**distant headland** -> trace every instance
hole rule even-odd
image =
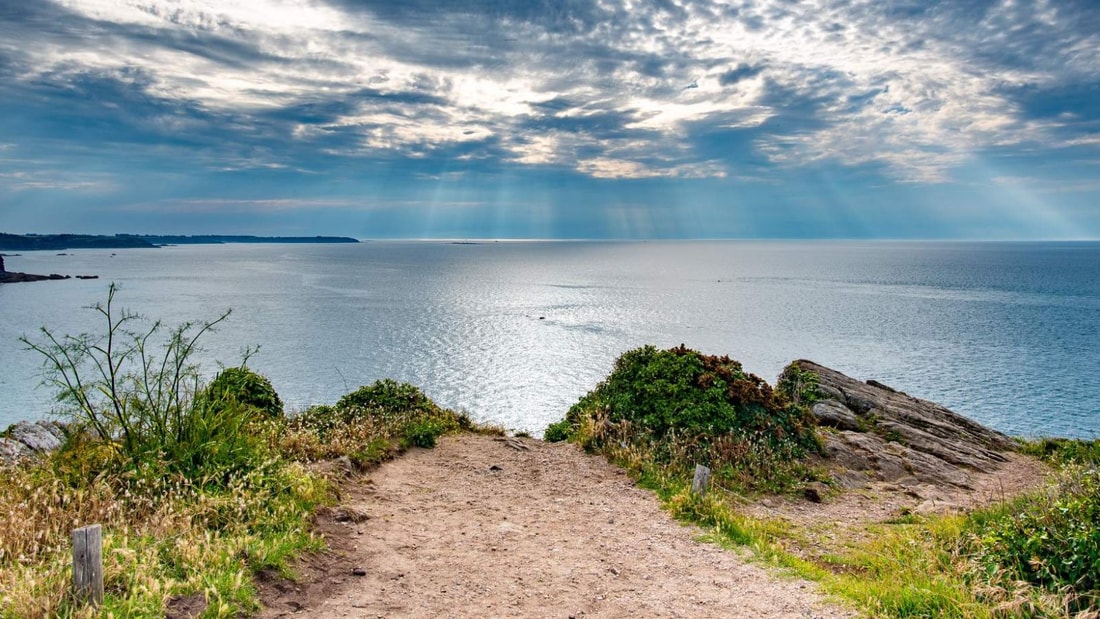
[[[298,237],[238,235],[144,235],[126,234],[104,235],[60,234],[35,234],[21,235],[0,233],[0,251],[64,250],[69,249],[111,249],[150,248],[167,245],[244,243],[359,243],[357,239],[346,237],[316,236],[312,237]]]
[[[73,276],[56,274],[45,275],[31,274],[19,272],[11,272],[6,270],[3,254],[0,254],[0,284],[11,283],[33,282],[51,280],[60,280],[69,279]],[[77,275],[76,279],[98,279],[98,275]]]

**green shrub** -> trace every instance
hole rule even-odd
[[[443,423],[437,420],[429,419],[419,419],[411,422],[405,427],[401,441],[401,446],[406,449],[411,447],[432,448],[436,445],[437,438],[448,430],[447,426]]]
[[[391,379],[383,379],[362,387],[342,397],[337,403],[335,408],[343,410],[362,409],[370,409],[379,414],[399,414],[411,411],[434,412],[441,409],[418,388],[408,383],[400,383]]]
[[[1022,452],[1039,458],[1055,465],[1076,464],[1096,466],[1100,464],[1100,439],[1090,441],[1073,439],[1057,438],[1041,438],[1030,441],[1025,441],[1021,448]]]
[[[281,450],[295,457],[310,460],[347,455],[358,465],[365,466],[380,463],[401,450],[413,447],[433,447],[440,436],[461,431],[482,431],[465,415],[441,408],[415,386],[386,379],[362,387],[340,399],[335,406],[315,406],[287,420],[285,436],[281,438]]]
[[[1023,497],[1009,504],[982,514],[975,514],[970,536],[974,553],[986,576],[1005,587],[1021,582],[1066,596],[1072,610],[1096,609],[1100,604],[1100,470],[1097,459],[1100,449],[1100,441],[1082,441],[1059,439],[1046,439],[1029,444],[1024,448],[1062,466],[1056,485],[1046,491]]]
[[[194,358],[200,338],[229,316],[228,312],[212,322],[187,323],[166,332],[159,321],[139,328],[142,317],[114,306],[116,287],[111,284],[106,303],[92,307],[104,321],[104,333],[58,336],[42,328],[43,341],[22,340],[44,356],[48,383],[56,387],[68,422],[63,447],[38,461],[0,467],[0,580],[6,586],[0,602],[0,616],[91,616],[95,609],[77,607],[71,594],[71,530],[90,521],[103,524],[105,598],[97,613],[106,616],[165,616],[165,602],[173,596],[199,593],[208,600],[208,616],[237,616],[259,610],[250,573],[263,569],[289,570],[289,558],[303,549],[319,550],[319,540],[309,532],[309,515],[317,504],[330,499],[327,483],[271,450],[285,421],[269,417],[279,400],[265,380],[242,368],[224,372],[213,386],[204,386]]]
[[[801,368],[796,362],[787,366],[781,374],[778,380],[776,389],[789,400],[797,404],[812,406],[820,397],[818,393],[819,377],[815,372]]]
[[[170,471],[194,479],[225,480],[231,472],[245,469],[265,457],[265,443],[250,426],[257,418],[255,408],[199,396],[203,393],[201,374],[193,360],[201,338],[230,316],[229,310],[213,321],[185,323],[164,333],[161,321],[135,330],[145,320],[138,314],[114,307],[117,285],[109,285],[107,302],[90,307],[104,320],[104,333],[56,336],[43,326],[41,343],[22,338],[22,342],[45,357],[46,383],[54,386],[74,436],[86,431],[99,441],[117,448],[120,457],[109,461],[121,467],[154,475]]]
[[[267,378],[243,366],[223,369],[205,389],[202,395],[214,402],[232,400],[242,405],[254,408],[268,418],[278,418],[283,416],[283,403],[275,390]]]
[[[779,491],[793,489],[813,473],[800,463],[807,452],[819,449],[813,420],[807,409],[773,390],[764,380],[743,371],[741,364],[727,357],[707,356],[682,346],[665,351],[648,346],[623,353],[610,376],[568,410],[564,420],[547,428],[547,440],[567,438],[631,466],[649,464],[672,467],[676,476],[689,470],[696,462],[710,467],[719,480],[744,489]]]
[[[659,437],[674,433],[707,441],[712,437],[729,434],[744,437],[759,435],[774,446],[788,441],[804,448],[815,447],[814,421],[807,411],[779,395],[762,379],[743,371],[741,364],[727,357],[708,356],[681,346],[666,351],[647,346],[625,353],[619,358],[611,375],[570,409],[565,418],[576,427],[582,418],[602,413],[611,422],[629,421],[638,431]]]
[[[546,429],[544,433],[544,441],[549,442],[561,442],[569,439],[572,434],[574,429],[568,420],[562,420],[558,422],[550,424]]]

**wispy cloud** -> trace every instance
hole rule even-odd
[[[16,192],[38,190],[44,190],[68,192],[106,192],[117,189],[117,185],[112,179],[76,173],[28,171],[17,171],[13,172],[0,172],[0,190],[4,189]]]
[[[0,6],[0,111],[6,136],[0,152],[87,163],[98,158],[109,175],[151,167],[159,174],[316,174],[347,183],[363,179],[363,169],[393,170],[399,161],[413,178],[515,169],[604,180],[656,179],[734,181],[836,166],[873,175],[875,183],[951,184],[974,159],[993,153],[1053,152],[1081,163],[1094,158],[1100,127],[1100,11],[1091,0],[917,2],[743,0],[694,2],[459,0],[453,2],[366,0],[45,0]]]
[[[659,151],[683,136],[688,123],[724,122],[733,116],[774,123],[757,140],[759,156],[786,166],[833,158],[852,165],[880,163],[900,178],[918,181],[943,179],[972,149],[1044,139],[1045,123],[1028,119],[1005,86],[1046,86],[1081,77],[1096,79],[1100,62],[1098,34],[1081,27],[1079,11],[1055,3],[995,3],[982,12],[943,4],[905,10],[889,3],[816,2],[811,6],[772,1],[735,3],[649,4],[550,5],[470,2],[417,4],[416,11],[374,2],[331,3],[255,0],[226,4],[206,0],[150,1],[66,0],[25,18],[41,28],[34,46],[8,44],[5,55],[18,66],[20,83],[72,90],[90,78],[160,104],[143,119],[150,130],[173,135],[208,122],[247,138],[250,132],[280,131],[263,120],[282,111],[299,111],[299,118],[285,118],[282,136],[293,149],[339,137],[345,142],[326,151],[354,157],[382,151],[423,158],[443,146],[486,143],[509,160],[536,165],[553,162],[601,177],[606,172],[681,175],[685,165],[720,172],[712,163],[701,167],[687,147],[660,165],[631,159],[613,133],[634,127],[650,133],[631,138]],[[560,128],[548,136],[523,134],[533,123],[595,116],[618,116],[619,126]],[[550,101],[567,102],[566,107],[547,109]]]

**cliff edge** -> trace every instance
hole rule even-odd
[[[873,481],[947,485],[970,489],[973,473],[993,473],[1009,460],[1008,454],[1017,449],[1012,439],[933,402],[913,397],[873,380],[861,381],[808,360],[797,360],[790,365],[817,375],[816,400],[812,405],[812,413],[824,430],[821,434],[828,457],[827,462],[841,486],[858,489]]]

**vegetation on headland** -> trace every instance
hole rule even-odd
[[[229,313],[211,321],[185,324],[169,330],[116,307],[113,285],[106,303],[93,308],[103,321],[104,332],[98,335],[57,336],[44,328],[39,338],[23,342],[44,355],[48,379],[58,390],[68,438],[60,450],[36,460],[0,467],[0,617],[164,616],[174,599],[196,595],[207,601],[203,617],[237,616],[259,608],[252,575],[266,569],[292,576],[290,558],[323,545],[309,530],[314,509],[334,500],[334,487],[307,464],[314,459],[345,456],[360,467],[378,463],[411,446],[432,446],[440,435],[461,430],[495,431],[475,426],[467,416],[440,408],[413,386],[383,380],[347,395],[333,406],[317,406],[291,418],[283,415],[281,401],[267,380],[244,366],[225,369],[207,383],[193,360],[201,337],[217,329]],[[78,604],[71,594],[71,530],[92,523],[103,524],[105,601],[99,610]]]
[[[106,597],[100,613],[116,616],[162,616],[175,598],[198,595],[207,602],[206,617],[236,616],[257,609],[253,574],[270,569],[291,576],[291,557],[323,545],[309,530],[313,510],[334,500],[333,487],[309,468],[312,461],[343,457],[348,466],[369,467],[414,446],[429,447],[443,434],[480,429],[465,416],[439,407],[415,387],[384,379],[347,394],[333,405],[316,406],[288,418],[271,383],[245,366],[224,369],[209,383],[192,361],[201,337],[219,328],[228,315],[170,329],[115,308],[113,286],[104,305],[95,307],[105,326],[100,335],[56,336],[47,330],[25,343],[43,354],[67,418],[68,439],[59,451],[38,460],[0,469],[0,617],[93,616],[98,611],[77,604],[70,594],[70,532],[90,522],[103,524]],[[811,465],[819,447],[815,425],[804,407],[816,397],[815,376],[795,370],[786,372],[774,389],[726,357],[709,357],[682,347],[665,351],[648,347],[623,354],[612,374],[547,430],[547,440],[568,439],[625,467],[658,494],[675,517],[702,525],[717,544],[750,546],[758,556],[820,582],[825,590],[850,600],[877,617],[1098,617],[1100,604],[1100,442],[1045,440],[1023,444],[1021,448],[1058,466],[1058,475],[1043,491],[964,515],[906,515],[873,527],[864,540],[830,539],[829,531],[801,529],[793,523],[745,515],[744,502],[763,493],[794,493],[808,482],[828,482],[825,472]],[[690,493],[692,467],[700,462],[714,470],[710,492],[702,496]],[[812,555],[798,551],[809,543],[825,549]]]
[[[807,530],[789,522],[748,516],[742,506],[760,492],[794,492],[808,482],[827,480],[823,472],[812,468],[816,434],[806,408],[817,398],[815,376],[791,365],[774,390],[727,358],[711,357],[681,347],[665,351],[647,347],[623,354],[611,375],[546,430],[546,440],[569,440],[630,470],[641,484],[655,491],[675,517],[703,526],[714,542],[751,547],[758,556],[821,583],[825,590],[853,602],[876,617],[1100,617],[1100,441],[1039,441],[1022,444],[1022,449],[1056,464],[1060,469],[1049,489],[963,515],[905,515],[888,523],[874,524],[863,540],[837,538],[829,531]],[[696,462],[713,469],[712,491],[700,496],[689,491]],[[799,552],[808,545],[818,546],[818,553]]]
[[[609,377],[572,407],[561,422],[551,425],[545,436],[549,440],[570,439],[590,451],[601,452],[629,468],[674,477],[690,476],[695,464],[707,465],[714,473],[713,482],[739,492],[793,490],[803,482],[817,478],[817,473],[802,462],[805,455],[819,450],[813,418],[805,407],[799,406],[758,377],[744,372],[740,364],[726,357],[707,356],[683,347],[666,350],[648,346],[622,354]]]
[[[0,233],[0,250],[7,251],[29,251],[48,250],[152,248],[155,244],[137,237],[129,237],[71,234],[23,235]]]
[[[108,249],[151,248],[163,245],[240,243],[358,243],[357,239],[346,237],[320,236],[306,237],[269,237],[249,235],[147,235],[127,234],[105,235],[71,234],[33,234],[23,235],[0,233],[0,251],[66,250],[71,249]]]

